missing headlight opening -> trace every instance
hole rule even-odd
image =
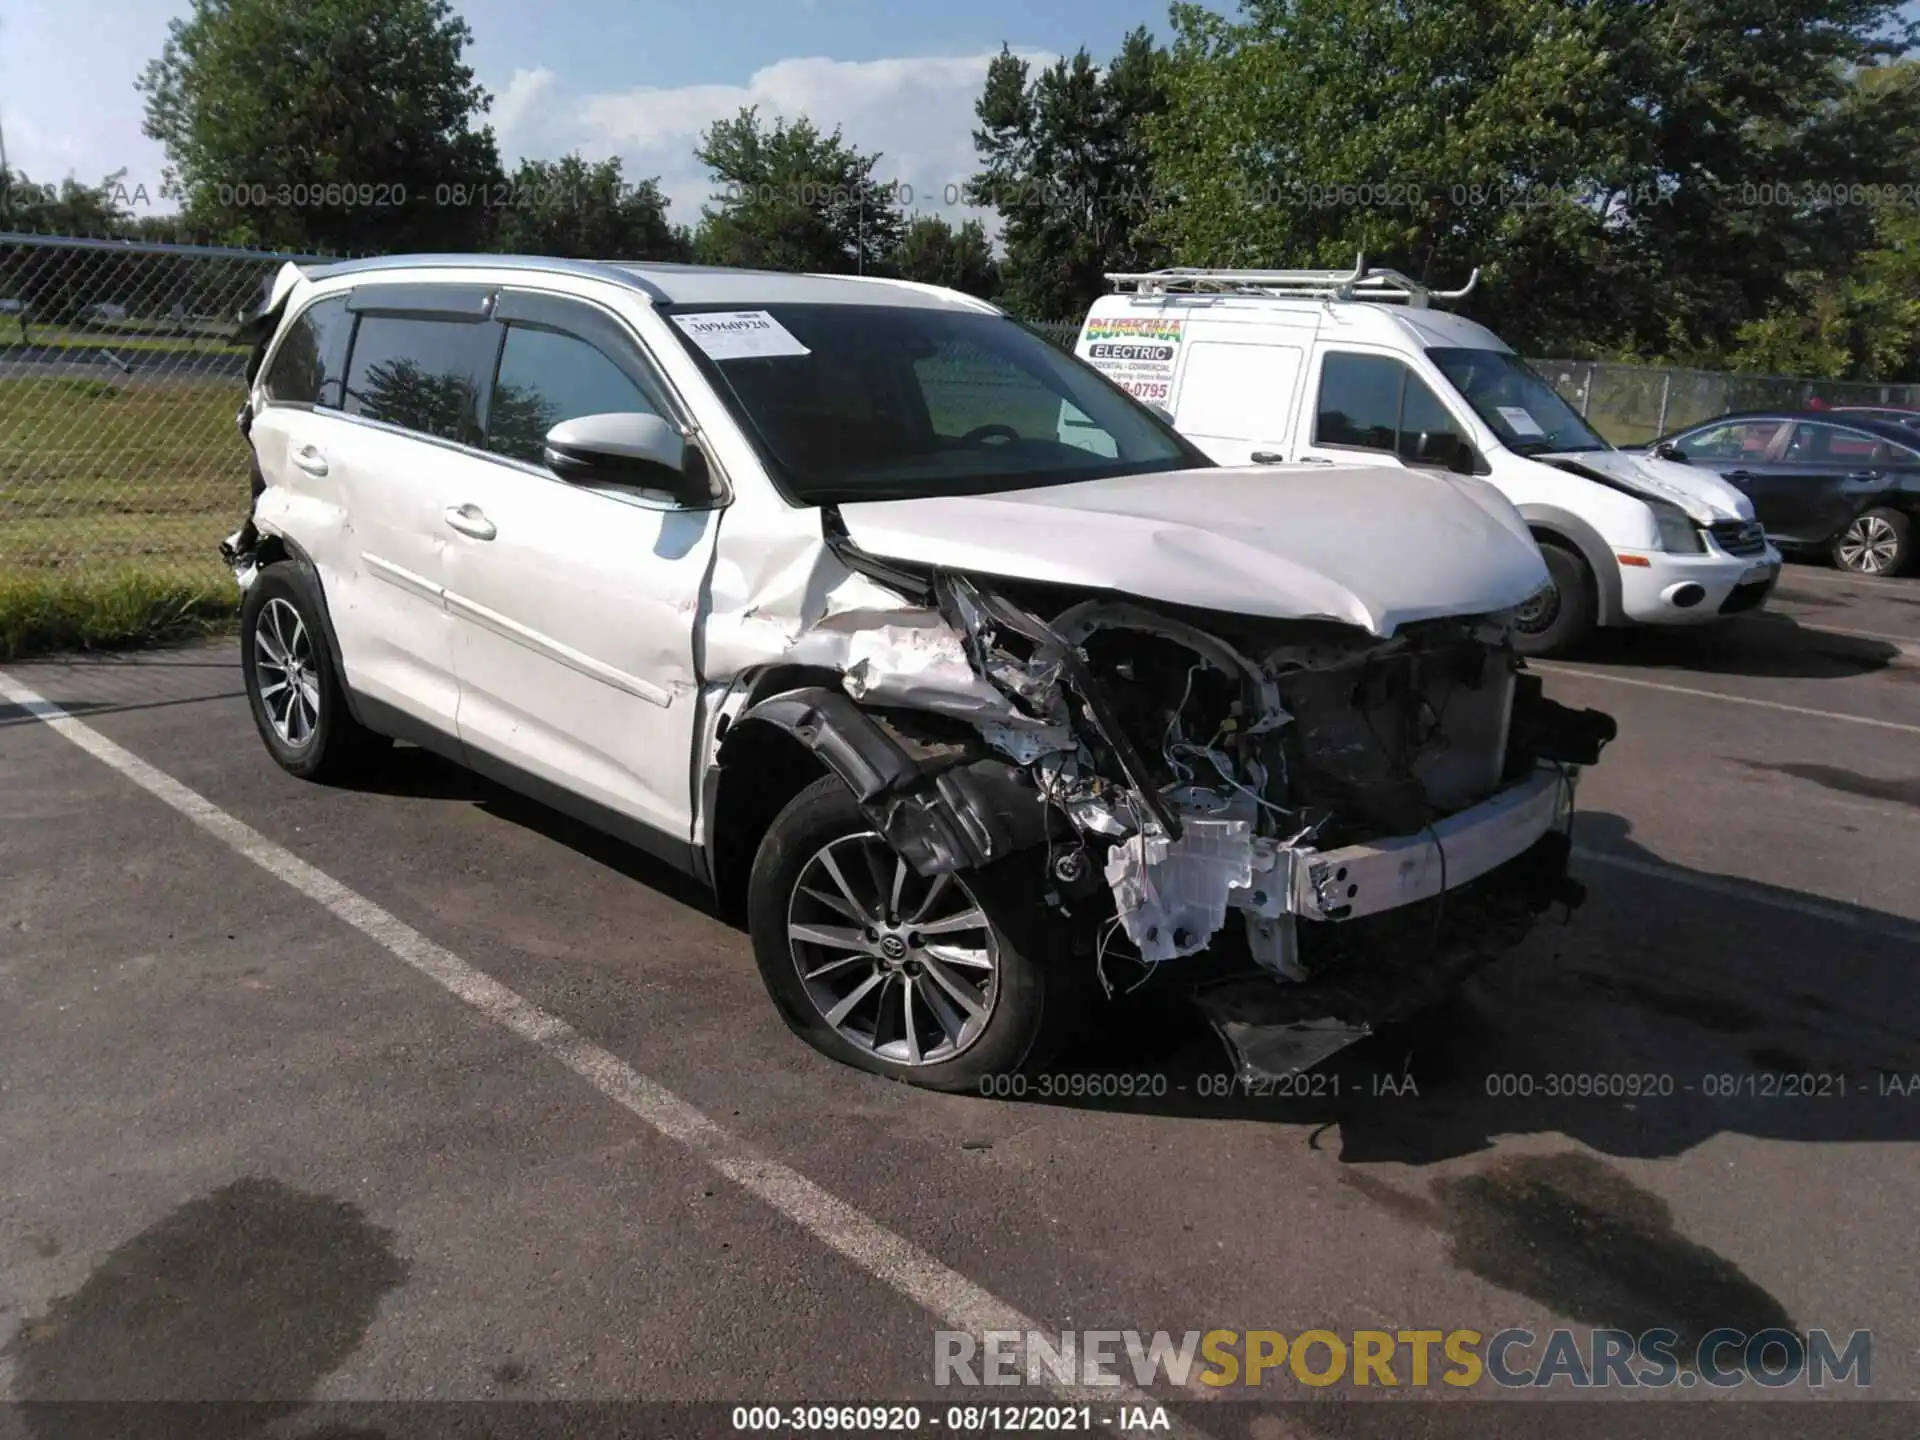
[[[872,565],[843,540],[835,549],[859,573],[909,592],[900,611],[834,641],[841,692],[814,687],[775,696],[747,713],[786,727],[847,781],[879,832],[922,876],[1002,863],[1033,866],[1050,910],[1075,940],[1059,963],[1092,963],[1106,992],[1135,988],[1175,961],[1249,1077],[1300,1069],[1433,998],[1433,991],[1512,942],[1512,925],[1581,896],[1565,873],[1576,766],[1592,763],[1615,732],[1610,717],[1551,703],[1508,644],[1504,615],[1420,622],[1384,639],[1345,623],[1225,617],[935,569],[907,574]]]

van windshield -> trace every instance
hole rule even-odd
[[[1604,450],[1611,448],[1551,386],[1520,358],[1512,352],[1470,348],[1429,348],[1427,355],[1508,448],[1521,455]]]
[[[1209,466],[1206,456],[1091,368],[1005,316],[930,308],[835,304],[787,304],[749,310],[662,306],[669,322],[756,443],[788,498],[807,505],[967,494],[1055,485],[1109,477]]]

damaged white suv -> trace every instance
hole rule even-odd
[[[1253,1073],[1290,1071],[1420,1002],[1579,888],[1565,877],[1574,772],[1612,736],[1611,720],[1549,703],[1508,646],[1508,618],[1546,579],[1538,551],[1509,502],[1478,479],[1398,469],[1222,469],[1100,375],[981,301],[907,282],[497,257],[404,257],[283,271],[243,330],[256,345],[241,422],[257,462],[252,516],[224,547],[244,589],[242,660],[255,720],[273,758],[297,776],[341,779],[390,737],[407,738],[567,810],[708,881],[748,924],[766,986],[791,1028],[830,1056],[918,1084],[961,1090],[1036,1060],[1102,993],[1152,978],[1188,988]]]

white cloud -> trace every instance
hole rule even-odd
[[[577,149],[592,160],[618,155],[630,179],[659,175],[676,223],[695,224],[714,187],[692,152],[706,126],[751,105],[759,107],[763,120],[807,118],[826,133],[839,126],[850,145],[883,155],[875,179],[912,187],[910,209],[943,214],[955,221],[978,212],[957,205],[959,189],[977,165],[971,137],[976,120],[973,110],[993,55],[906,57],[854,62],[818,57],[785,59],[756,71],[742,84],[707,84],[668,88],[644,88],[567,97],[551,70],[517,70],[497,98],[492,117],[507,164],[525,156],[549,159]],[[1023,52],[1023,58],[1048,64],[1053,57],[1043,52]]]

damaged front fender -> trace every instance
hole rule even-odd
[[[805,746],[847,785],[881,836],[923,877],[983,867],[1044,843],[1049,836],[1050,808],[1018,767],[998,758],[962,755],[937,767],[923,764],[886,728],[847,695],[821,687],[808,687],[777,694],[749,708],[732,729],[761,723],[778,728]]]

